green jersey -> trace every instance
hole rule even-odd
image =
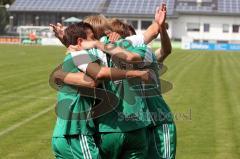
[[[160,76],[159,71],[160,73],[160,67],[157,61],[157,58],[155,54],[153,53],[152,53],[151,49],[146,46],[146,55],[144,61],[146,65],[145,64],[144,68],[149,69],[153,71],[155,76],[153,85],[146,85],[145,88],[145,93],[147,104],[153,118],[154,122],[154,124],[158,125],[164,123],[169,123],[173,122],[173,117],[169,108],[169,107],[164,100],[161,94],[161,89]]]
[[[83,96],[79,93],[79,89],[77,87],[66,84],[63,84],[58,93],[57,100],[57,108],[56,106],[57,119],[55,127],[53,134],[53,137],[63,137],[66,135],[72,135],[79,134],[90,135],[94,133],[95,129],[93,121],[89,116],[89,113],[94,103],[94,98],[90,97]],[[76,52],[72,52],[67,55],[66,56],[63,63],[62,68],[64,72],[71,72],[75,73],[76,72],[83,71],[88,63],[93,62],[99,60],[89,52],[96,52],[96,49],[91,49],[93,50],[85,51],[86,50]]]
[[[143,40],[139,40],[142,42],[137,42],[137,45],[129,45],[125,39],[123,43],[117,44],[125,48],[129,48],[127,49],[132,52],[137,53],[144,59],[144,63],[136,66],[137,67],[139,67],[136,69],[142,68],[149,69],[153,71],[155,76],[155,81],[154,85],[145,85],[144,88],[144,95],[146,98],[147,105],[150,112],[151,112],[152,120],[154,125],[158,125],[164,122],[164,123],[169,122],[173,122],[173,117],[170,110],[168,106],[164,100],[161,94],[160,73],[159,75],[160,69],[160,68],[158,64],[157,59],[155,55],[150,48],[147,47],[147,45],[143,44]],[[102,39],[105,43],[109,42],[107,37],[102,38]],[[139,51],[134,51],[134,50],[138,50]]]
[[[105,81],[104,83],[105,89],[112,92],[119,98],[118,105],[112,112],[105,115],[101,117],[96,119],[96,123],[98,123],[98,128],[100,132],[127,132],[146,127],[151,124],[151,120],[149,117],[149,112],[146,101],[143,97],[143,92],[135,89],[136,88],[132,87],[137,85],[141,88],[141,81],[137,81],[136,79],[123,79],[125,80],[111,81]],[[114,44],[116,45],[125,48],[130,51],[138,53],[144,58],[144,50],[141,50],[141,48],[134,48],[127,40],[121,40]],[[130,68],[126,65],[122,65],[122,63],[117,63],[113,62],[111,58],[108,56],[107,61],[109,67],[115,67],[121,69]],[[100,41],[107,43],[105,38]]]

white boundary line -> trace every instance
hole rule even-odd
[[[4,130],[0,132],[0,137],[12,131],[25,124],[26,124],[31,121],[51,111],[55,106],[54,104],[54,106],[47,108],[40,112],[20,122],[15,124],[8,128],[7,128]]]

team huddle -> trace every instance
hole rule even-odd
[[[163,62],[171,52],[171,44],[167,33],[166,16],[166,4],[162,4],[156,11],[154,21],[143,34],[137,34],[132,26],[118,19],[113,18],[109,19],[101,15],[96,15],[87,17],[81,22],[69,26],[65,29],[59,24],[55,25],[51,25],[56,35],[59,39],[67,48],[67,53],[62,64],[52,73],[51,80],[58,85],[58,91],[56,111],[57,119],[52,138],[52,148],[57,159],[168,159],[174,159],[176,154],[176,128],[171,111],[161,95],[159,72]],[[154,53],[147,45],[160,34],[161,40],[161,47]]]

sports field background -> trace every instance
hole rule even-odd
[[[240,159],[240,72],[240,52],[219,52],[197,51],[173,50],[173,54],[168,58],[165,64],[169,69],[161,78],[172,83],[174,87],[172,90],[164,95],[172,110],[177,116],[178,140],[177,159]],[[51,137],[53,128],[55,121],[54,107],[56,93],[48,84],[48,79],[49,75],[56,65],[62,62],[64,55],[64,48],[58,47],[24,46],[16,45],[0,45],[0,150],[0,159],[53,159],[51,148]]]

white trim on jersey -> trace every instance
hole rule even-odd
[[[102,63],[99,63],[104,66],[107,66],[106,54],[105,54],[100,50],[93,48],[95,49],[85,50],[78,51],[72,52],[70,53],[73,59],[73,61],[77,68],[86,73],[87,68],[89,63],[94,62],[98,60]],[[94,56],[91,56],[92,55]]]
[[[171,148],[170,145],[170,135],[169,131],[168,124],[163,124],[163,128],[164,140],[164,151],[165,149],[163,158],[168,158],[166,159],[170,158],[171,149],[169,148]]]
[[[84,159],[92,159],[92,158],[88,144],[86,136],[82,135],[79,135],[79,139],[80,145],[83,155]]]
[[[136,34],[138,35],[134,35],[127,37],[126,36],[126,40],[132,41],[131,42],[132,44],[135,48],[135,46],[144,44],[144,35],[142,34]]]
[[[92,158],[89,147],[86,136],[81,135],[83,136],[82,137],[86,147],[87,153],[89,157],[89,159],[93,159]]]

